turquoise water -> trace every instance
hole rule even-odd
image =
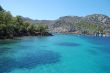
[[[87,36],[83,36],[68,34],[55,34],[54,36],[44,37],[24,37],[12,40],[1,40],[0,43],[0,73],[110,73],[110,38],[108,37],[99,37]]]

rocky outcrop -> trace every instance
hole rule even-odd
[[[88,23],[92,23],[106,27],[110,26],[110,17],[107,16],[102,14],[92,14],[94,15],[89,15],[85,17],[84,16],[84,20],[90,22]]]

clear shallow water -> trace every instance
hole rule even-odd
[[[14,40],[10,40],[0,41],[0,73],[110,73],[110,38],[108,37],[99,37],[87,36],[83,36],[64,34],[55,34],[54,36],[46,37],[25,37]]]

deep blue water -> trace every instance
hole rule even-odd
[[[54,36],[44,37],[25,37],[19,38],[12,40],[1,40],[0,43],[0,73],[110,73],[110,37],[102,37],[86,36],[67,34],[55,34]]]

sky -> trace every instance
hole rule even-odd
[[[13,16],[20,15],[26,17],[28,17],[33,19],[46,20],[52,20],[57,19],[62,16],[84,16],[92,14],[104,14],[110,16],[110,0],[0,0],[0,5],[6,10],[11,12]]]

